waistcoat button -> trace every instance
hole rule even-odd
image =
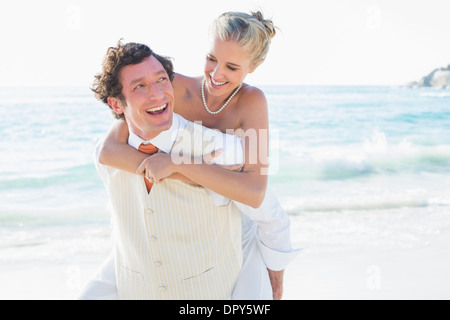
[[[154,264],[155,267],[159,267],[163,265],[162,264],[160,261],[155,261]]]

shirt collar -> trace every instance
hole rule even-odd
[[[143,139],[136,134],[130,130],[129,135],[128,144],[136,149],[143,143],[148,144],[152,144],[165,153],[169,153],[174,143],[177,138],[180,125],[180,119],[177,114],[173,114],[173,119],[172,126],[167,130],[162,132],[154,138],[147,141]]]

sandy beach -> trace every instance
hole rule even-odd
[[[446,300],[450,298],[450,258],[449,251],[450,235],[448,230],[443,230],[438,234],[431,236],[410,248],[402,248],[393,246],[349,245],[338,245],[330,244],[306,248],[286,270],[284,300],[405,300],[427,299]],[[81,241],[76,248],[72,245],[68,247],[67,257],[62,255],[59,261],[46,255],[29,261],[26,256],[30,248],[16,247],[16,261],[2,264],[0,271],[0,300],[76,300],[81,287],[93,274],[108,254],[109,242],[104,230],[97,232],[91,240],[98,241],[94,252],[87,239],[84,245]],[[48,250],[47,245],[37,245],[30,250]],[[345,243],[352,243],[351,237],[345,236]],[[297,221],[294,216],[292,223],[295,231]],[[355,236],[354,241],[359,241]]]
[[[354,250],[344,250],[328,254],[311,254],[306,252],[287,269],[286,276],[285,299],[314,300],[334,299],[352,300],[450,300],[450,261],[449,250],[450,236],[446,234],[434,237],[430,244],[419,248],[407,249],[386,249],[362,248]]]

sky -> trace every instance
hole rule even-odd
[[[95,73],[100,72],[102,59],[108,47],[114,46],[121,37],[124,42],[141,42],[147,44],[156,52],[173,58],[176,72],[191,76],[201,75],[208,43],[208,27],[217,16],[226,11],[243,11],[262,10],[267,17],[271,18],[279,29],[266,60],[255,72],[247,77],[246,82],[255,85],[401,85],[421,78],[436,68],[450,65],[449,17],[450,1],[446,0],[267,0],[230,0],[222,1],[200,0],[128,0],[124,1],[108,0],[71,1],[63,0],[18,1],[2,1],[0,5],[0,86],[90,86]]]

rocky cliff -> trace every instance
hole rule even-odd
[[[406,84],[410,87],[432,87],[450,89],[450,64],[445,68],[439,68],[434,70],[429,74],[421,79],[421,80],[417,82],[416,81]]]

